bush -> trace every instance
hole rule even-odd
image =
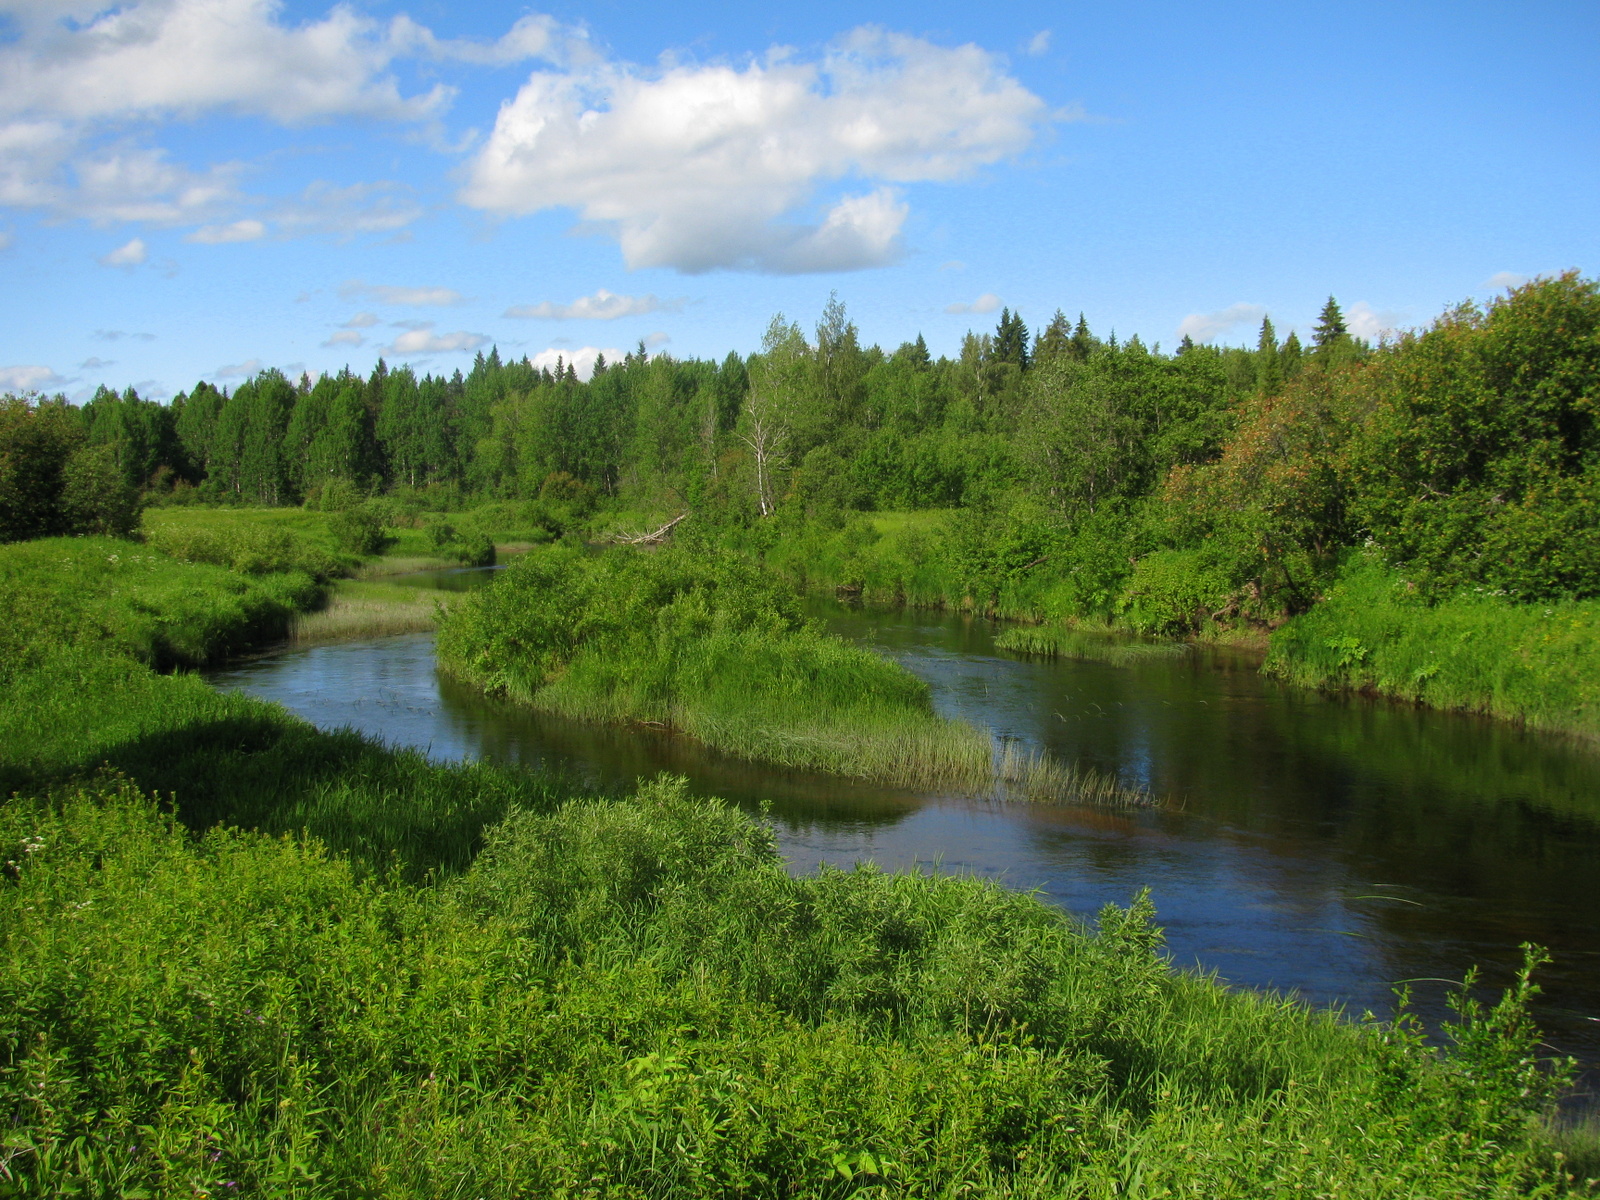
[[[1133,629],[1141,633],[1173,636],[1196,632],[1214,615],[1227,608],[1233,590],[1227,577],[1210,563],[1204,550],[1162,550],[1146,555],[1138,561],[1118,601],[1118,609],[1124,621]]]
[[[385,539],[384,523],[379,513],[367,506],[339,511],[330,519],[329,528],[339,548],[350,553],[366,556],[378,554],[382,549]]]

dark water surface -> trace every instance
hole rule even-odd
[[[562,765],[598,786],[620,788],[662,769],[687,775],[694,789],[754,807],[766,801],[793,870],[872,859],[887,869],[935,868],[997,879],[1083,916],[1150,886],[1175,959],[1216,971],[1233,984],[1294,990],[1310,1001],[1389,1013],[1393,983],[1411,979],[1421,1015],[1436,1026],[1446,985],[1477,963],[1490,983],[1504,983],[1529,939],[1552,948],[1539,1015],[1553,1047],[1595,1065],[1600,1048],[1600,756],[1587,745],[1485,721],[1367,700],[1330,698],[1264,681],[1246,656],[1211,650],[1124,668],[1089,662],[1028,660],[993,648],[994,624],[958,614],[850,609],[820,603],[815,610],[835,632],[876,646],[930,682],[939,708],[1069,761],[1094,766],[1173,800],[1173,809],[1137,812],[1005,804],[891,789],[739,763],[649,731],[582,726],[496,703],[435,674],[431,634],[283,651],[215,672],[215,685],[277,701],[322,727],[348,726],[440,758]],[[435,586],[474,587],[490,573],[444,572]]]

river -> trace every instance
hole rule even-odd
[[[1593,1066],[1600,1052],[1600,754],[1588,745],[1480,719],[1366,699],[1327,697],[1263,680],[1249,656],[1212,649],[1128,666],[1028,659],[993,648],[997,625],[963,614],[859,609],[818,601],[812,609],[837,634],[877,647],[928,681],[939,710],[1149,789],[1169,803],[1149,812],[1042,806],[891,789],[737,762],[648,730],[581,726],[489,700],[435,673],[431,633],[285,650],[212,672],[214,685],[276,701],[325,729],[344,725],[449,762],[468,758],[563,767],[592,785],[618,790],[662,769],[688,776],[693,790],[768,811],[792,870],[871,859],[886,869],[964,872],[1023,889],[1084,918],[1149,886],[1175,960],[1243,986],[1293,991],[1312,1003],[1390,1014],[1394,984],[1410,980],[1416,1009],[1432,1027],[1448,1017],[1445,985],[1478,964],[1491,985],[1508,981],[1525,940],[1549,946],[1557,961],[1542,972],[1538,1014],[1553,1048]],[[406,581],[463,589],[490,579],[490,572],[445,572]]]

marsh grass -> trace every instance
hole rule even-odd
[[[330,593],[326,605],[320,610],[296,615],[290,623],[289,640],[297,645],[431,631],[436,627],[440,610],[449,604],[451,597],[434,589],[406,587],[395,584],[357,580],[340,582]]]
[[[1532,727],[1600,738],[1600,600],[1524,604],[1481,591],[1466,591],[1430,605],[1400,576],[1366,554],[1355,553],[1323,601],[1275,632],[1263,671],[1302,686],[1375,693],[1443,709],[1475,712],[1520,722]]]
[[[1007,629],[997,636],[994,643],[997,648],[1037,656],[1100,662],[1119,667],[1134,666],[1149,662],[1171,661],[1190,653],[1191,647],[1185,643],[1174,641],[1144,641],[1081,628],[1057,626],[1019,626]]]

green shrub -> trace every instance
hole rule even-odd
[[[364,556],[375,555],[381,551],[385,538],[383,517],[371,505],[337,511],[330,519],[329,528],[339,548],[347,552]]]
[[[1161,550],[1146,555],[1137,562],[1118,601],[1118,610],[1125,623],[1137,632],[1170,636],[1196,632],[1214,615],[1226,607],[1233,591],[1225,574],[1211,563],[1205,550]]]

